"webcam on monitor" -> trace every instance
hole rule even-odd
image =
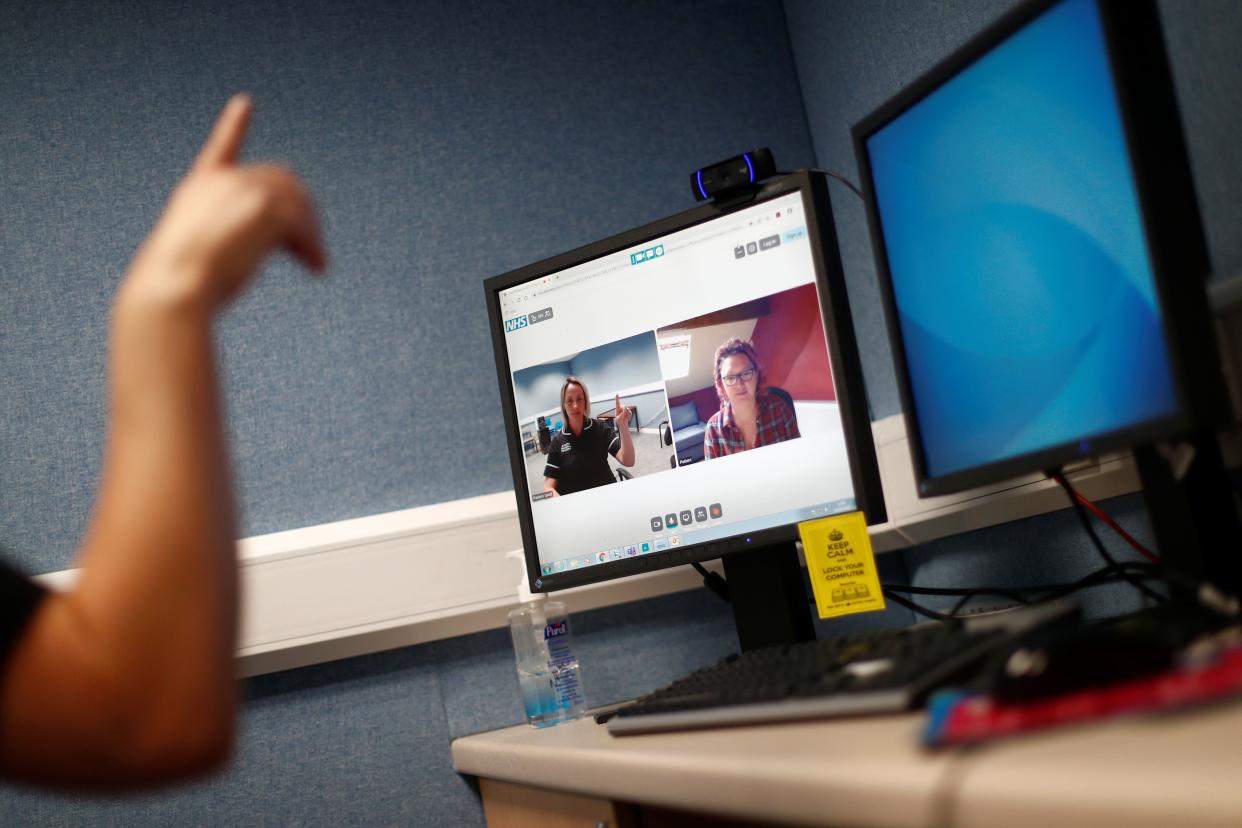
[[[691,191],[697,202],[731,197],[752,189],[761,181],[774,175],[776,170],[773,155],[767,147],[750,150],[739,155],[696,170],[690,177]]]

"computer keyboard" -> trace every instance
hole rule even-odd
[[[1011,638],[1013,630],[993,627],[967,628],[963,625],[934,623],[904,629],[860,634],[752,651],[728,657],[618,709],[606,726],[615,735],[811,718],[895,712],[916,708],[933,690],[978,666],[984,658]]]

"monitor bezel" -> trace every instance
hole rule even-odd
[[[1175,414],[994,462],[939,475],[929,474],[911,385],[866,140],[1017,31],[1064,0],[1030,0],[1007,13],[855,125],[852,134],[891,351],[919,495],[925,497],[949,494],[1006,480],[1024,474],[1054,470],[1075,461],[1183,435],[1197,428],[1223,423],[1227,410],[1223,381],[1211,383],[1220,373],[1205,289],[1210,265],[1157,8],[1152,0],[1094,0],[1100,17],[1143,227],[1169,355],[1177,405]]]
[[[834,382],[857,505],[871,525],[883,523],[887,517],[865,393],[860,358],[852,321],[826,177],[812,171],[795,171],[762,186],[753,199],[724,209],[712,204],[700,206],[485,280],[484,289],[496,362],[498,380],[528,578],[532,591],[549,592],[707,560],[797,539],[796,523],[759,531],[547,575],[541,573],[517,415],[499,297],[501,291],[727,215],[739,210],[794,193],[801,194]]]

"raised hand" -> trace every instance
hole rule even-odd
[[[287,168],[271,165],[242,165],[238,160],[252,111],[250,98],[239,94],[228,102],[189,172],[172,195],[159,222],[135,258],[125,288],[179,301],[202,303],[208,311],[216,311],[238,295],[262,261],[274,248],[283,247],[313,271],[323,271],[326,260],[312,201],[297,176]]]
[[[630,409],[626,406],[622,405],[618,393],[615,397],[615,425],[618,430],[623,430],[628,428],[631,416]]]

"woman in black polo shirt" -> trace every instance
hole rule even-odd
[[[625,466],[632,466],[636,457],[628,426],[630,414],[628,408],[622,406],[617,394],[614,425],[589,416],[589,395],[585,385],[575,376],[568,376],[562,386],[560,397],[564,428],[553,435],[544,472],[546,490],[557,496],[569,494],[614,482],[614,477],[607,460],[609,453]]]

